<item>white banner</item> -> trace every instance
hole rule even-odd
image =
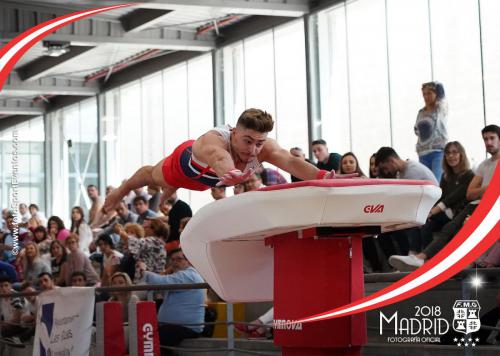
[[[92,322],[94,311],[95,292],[93,287],[78,288],[68,287],[41,293],[39,296],[39,305],[37,315],[37,320],[33,351],[33,356],[88,356],[90,352],[92,326]]]

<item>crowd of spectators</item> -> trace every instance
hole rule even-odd
[[[18,247],[14,244],[14,214],[3,208],[0,237],[0,293],[9,293],[13,291],[45,291],[60,287],[81,286],[125,286],[136,284],[200,283],[204,281],[182,252],[179,241],[181,233],[192,215],[191,207],[175,195],[160,203],[161,189],[153,186],[135,190],[125,197],[115,211],[107,213],[107,223],[96,225],[96,217],[104,202],[97,186],[89,185],[86,190],[92,205],[86,209],[76,205],[70,212],[70,227],[66,228],[62,217],[52,216],[47,219],[41,214],[37,205],[19,204]],[[432,105],[426,100],[426,107],[419,112],[415,130],[418,136],[417,148],[421,162],[402,158],[392,147],[382,147],[370,157],[368,176],[363,172],[355,153],[349,152],[342,154],[330,152],[326,141],[321,139],[312,142],[311,146],[316,162],[307,160],[301,147],[292,147],[290,152],[321,169],[334,170],[340,174],[357,173],[360,178],[414,179],[430,181],[441,187],[443,194],[431,211],[424,226],[380,235],[364,239],[365,272],[409,271],[417,268],[443,248],[455,235],[474,210],[491,181],[500,153],[500,128],[495,125],[486,126],[482,132],[485,148],[490,155],[473,171],[470,166],[464,145],[456,141],[443,141],[446,131],[441,121],[438,135],[426,131],[429,120],[442,120],[446,112],[442,103]],[[176,345],[184,338],[200,336],[202,329],[199,324],[204,322],[205,291],[200,290],[184,290],[158,294],[159,315],[161,344]],[[37,296],[4,298],[0,299],[1,335],[13,342],[22,342],[33,335],[33,322],[36,316]],[[289,182],[279,171],[269,167],[261,167],[252,174],[245,183],[232,187],[234,195],[256,190],[266,185],[283,184]],[[97,299],[123,302],[126,316],[128,303],[145,297],[131,292],[116,292],[109,295],[101,295]],[[499,241],[475,264],[480,267],[500,266]],[[214,200],[227,199],[226,187],[213,187],[210,192]],[[423,88],[424,96],[440,88],[427,83]],[[425,143],[429,135],[433,137],[434,144]],[[108,195],[114,188],[109,186],[105,188]],[[292,176],[290,180],[295,182],[300,180]],[[441,150],[444,159],[438,158]]]

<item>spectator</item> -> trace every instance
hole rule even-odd
[[[92,231],[89,225],[85,221],[84,216],[84,212],[82,208],[78,206],[72,207],[71,216],[71,225],[70,232],[78,235],[80,243],[80,247],[84,253],[89,254],[89,246],[93,241],[93,236]]]
[[[54,283],[54,281],[52,275],[48,272],[42,272],[38,277],[38,282],[43,293],[44,292],[49,291],[58,288]]]
[[[25,297],[27,303],[23,313],[21,316],[21,326],[26,330],[20,335],[20,339],[28,340],[35,335],[35,329],[36,317],[39,303],[37,295],[31,295]],[[32,293],[37,291],[30,283],[23,283],[20,288],[20,292],[25,293]]]
[[[152,218],[157,216],[157,214],[153,211],[148,208],[148,204],[147,199],[143,196],[138,196],[133,200],[133,204],[138,215],[137,223],[142,225],[143,224],[145,219],[148,218]]]
[[[189,205],[177,197],[177,193],[175,193],[167,200],[172,204],[172,208],[169,213],[169,218],[168,223],[170,227],[170,233],[168,241],[178,241],[180,236],[179,231],[179,224],[181,219],[185,217],[193,217],[192,211]]]
[[[443,172],[440,184],[442,192],[441,197],[429,214],[428,220],[421,230],[422,247],[426,247],[432,240],[432,233],[438,231],[456,215],[467,205],[466,193],[469,185],[475,174],[470,170],[469,162],[464,148],[457,140],[446,144],[444,151],[445,153],[445,158],[443,162]]]
[[[53,240],[58,240],[63,241],[69,236],[70,232],[70,231],[65,228],[64,223],[59,217],[55,216],[51,216],[48,221],[48,229],[50,237]]]
[[[245,192],[245,185],[242,183],[234,185],[233,190],[233,194],[236,195],[240,194]]]
[[[326,141],[322,139],[312,141],[312,150],[314,155],[317,160],[316,167],[319,169],[330,171],[335,170],[333,171],[338,171],[340,163],[341,156],[337,153],[329,153]]]
[[[14,229],[14,218],[10,211],[6,217],[6,229],[1,235],[0,243],[0,247],[1,259],[6,262],[12,263],[15,261],[16,257],[12,252],[17,249],[14,245],[14,238],[12,232]]]
[[[371,155],[369,162],[369,178],[378,178],[379,174],[378,173],[378,168],[376,164],[376,153],[375,153]]]
[[[51,260],[51,267],[52,275],[57,286],[64,286],[66,281],[67,257],[67,252],[62,242],[58,240],[52,241],[50,246]]]
[[[262,181],[265,186],[269,186],[281,184],[286,184],[287,182],[285,178],[283,176],[279,171],[275,169],[267,168],[262,167],[259,171]]]
[[[31,215],[31,217],[28,221],[28,228],[30,229],[34,229],[39,226],[45,226],[47,222],[47,220],[44,215],[39,212],[39,207],[35,204],[30,204],[29,207],[29,211]]]
[[[471,202],[438,232],[434,233],[432,242],[419,254],[410,256],[392,256],[389,260],[390,264],[401,271],[412,271],[423,265],[426,260],[433,257],[437,253],[456,235],[463,225],[465,220],[473,213],[490,183],[493,177],[500,155],[500,127],[496,125],[488,125],[482,131],[482,135],[486,150],[491,156],[483,161],[476,170],[475,175],[468,187],[466,197]]]
[[[392,147],[381,147],[376,154],[376,165],[379,171],[379,175],[384,178],[412,179],[415,180],[426,180],[431,181],[437,185],[439,184],[431,170],[422,164],[418,162],[410,160],[403,161]]]
[[[199,325],[186,325],[189,324],[200,324],[204,322],[205,307],[204,303],[205,297],[205,291],[201,289],[193,289],[189,290],[172,290],[164,294],[164,300],[158,311],[158,317],[160,341],[160,345],[177,346],[184,338],[194,338],[199,337],[203,330],[203,326]],[[190,264],[180,249],[173,251],[170,258],[174,272],[168,275],[161,275],[147,271],[147,265],[140,261],[137,265],[138,271],[143,280],[148,284],[163,284],[204,283],[203,279],[195,269]]]
[[[246,336],[253,338],[264,338],[268,335],[267,331],[273,322],[274,312],[274,306],[265,313],[250,323],[255,325],[237,324],[233,325],[237,331]],[[261,324],[263,326],[257,326]]]
[[[151,196],[148,201],[148,203],[149,209],[158,214],[160,202],[161,196],[161,192],[160,187],[156,186],[148,186],[147,189],[148,194]]]
[[[167,255],[165,247],[165,236],[168,240],[169,227],[158,219],[153,219],[151,220],[146,220],[144,226],[145,237],[140,239],[132,236],[128,236],[128,250],[136,261],[141,261],[145,263],[149,271],[157,273],[163,272],[165,268]]]
[[[26,204],[24,203],[20,203],[19,206],[19,215],[20,221],[19,225],[26,227],[28,226],[28,221],[30,220],[31,216],[28,210],[28,208]]]
[[[136,210],[133,202],[135,198],[141,196],[145,198],[145,199],[147,203],[151,197],[142,187],[141,188],[135,189],[130,192],[124,199],[126,203],[130,205],[129,208],[132,212],[139,214]]]
[[[87,186],[87,192],[88,196],[92,203],[91,207],[89,211],[89,217],[88,224],[92,227],[97,226],[99,223],[98,214],[101,209],[103,204],[103,200],[102,199],[99,195],[99,193],[96,185],[91,184]]]
[[[133,292],[129,291],[122,291],[118,292],[110,292],[111,296],[109,301],[117,301],[123,304],[123,321],[127,323],[128,321],[128,304],[137,302],[139,299]],[[111,286],[115,287],[116,286],[120,287],[123,286],[132,286],[133,284],[128,274],[121,272],[116,272],[110,277]]]
[[[0,276],[8,276],[12,283],[16,282],[18,278],[17,277],[17,273],[13,265],[12,264],[0,261]]]
[[[256,172],[254,172],[248,179],[245,183],[245,192],[257,190],[263,187],[262,180],[260,174]]]
[[[114,249],[114,245],[112,240],[109,235],[101,235],[97,240],[97,244],[99,248],[103,255],[103,270],[101,274],[101,280],[103,286],[109,286],[111,277],[117,271],[120,264],[120,261],[123,256],[122,254]]]
[[[416,148],[419,157],[419,161],[431,170],[434,174],[437,180],[440,180],[442,172],[443,150],[448,138],[446,126],[448,108],[446,103],[444,89],[442,84],[438,82],[431,82],[422,84],[422,92],[425,103],[425,106],[418,113],[414,129],[415,133],[418,138]]]
[[[26,311],[27,307],[27,303],[24,297],[20,296],[15,296],[7,298],[0,298],[0,319],[2,322],[0,325],[1,334],[4,340],[15,345],[22,345],[22,342],[18,336],[25,331],[20,325],[21,317]],[[16,292],[12,288],[12,280],[7,276],[0,276],[0,294],[10,294]]]
[[[93,285],[97,284],[100,280],[98,275],[94,269],[88,257],[79,249],[78,240],[78,235],[72,233],[65,241],[67,247],[70,253],[67,257],[67,264],[65,281],[66,285],[70,285],[71,280],[71,276],[74,271],[83,271],[89,284]]]
[[[109,185],[107,187],[106,185],[105,194],[106,196],[112,191],[117,188],[113,187],[115,186]]]
[[[46,228],[43,226],[39,226],[34,229],[34,236],[33,240],[37,245],[39,252],[42,257],[50,253],[50,245],[51,241],[49,238]]]
[[[2,210],[2,223],[1,230],[0,232],[4,232],[8,231],[7,224],[7,218],[8,216],[14,214],[7,208],[6,208]]]
[[[357,157],[351,152],[346,152],[341,158],[339,173],[341,174],[345,174],[358,173],[359,178],[360,177],[366,177],[359,165],[359,163]]]
[[[168,200],[164,200],[164,201],[160,203],[160,210],[161,214],[159,217],[162,221],[168,224],[168,219],[170,210],[172,209],[172,204]]]
[[[38,248],[36,243],[32,242],[28,242],[24,248],[24,257],[22,258],[23,264],[23,269],[24,281],[32,283],[34,285],[38,285],[38,276],[43,272],[50,273],[51,270],[49,265],[44,261],[40,258]]]
[[[74,287],[86,287],[87,285],[87,281],[85,273],[81,271],[74,271],[71,275],[71,286]]]
[[[290,149],[290,153],[294,156],[304,160],[310,163],[311,163],[310,160],[306,158],[304,153],[302,149],[298,147],[294,147]],[[290,175],[291,177],[291,181],[294,182],[302,181],[302,180],[292,175]]]
[[[477,267],[491,268],[496,267],[500,267],[500,240],[499,240],[485,253],[483,257],[482,256],[476,264]]]
[[[127,205],[123,199],[118,206],[116,210],[116,214],[114,218],[110,221],[109,225],[102,230],[101,234],[106,234],[110,235],[113,234],[116,236],[114,231],[115,229],[115,225],[118,224],[123,226],[129,223],[137,223],[138,215],[134,213],[129,210]],[[118,243],[117,250],[122,251]]]
[[[222,187],[212,187],[211,190],[211,194],[214,200],[219,200],[225,198],[226,198],[226,187],[224,186],[220,186]]]

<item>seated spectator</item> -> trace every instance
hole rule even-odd
[[[31,215],[31,217],[28,221],[28,228],[32,231],[38,227],[41,226],[45,226],[47,222],[47,220],[43,214],[39,212],[39,207],[35,204],[30,204],[29,207],[29,211]]]
[[[290,149],[290,153],[294,156],[302,159],[310,163],[311,163],[310,160],[306,158],[304,153],[302,149],[298,147],[294,147]],[[291,181],[294,182],[302,181],[302,180],[292,175],[290,175],[291,177]]]
[[[160,212],[159,217],[163,222],[168,223],[169,217],[169,213],[172,208],[172,204],[167,199],[162,202],[160,202],[160,207],[159,205]]]
[[[205,296],[205,291],[201,289],[193,289],[189,290],[172,290],[164,294],[164,299],[158,311],[158,317],[160,341],[160,345],[173,346],[177,346],[184,338],[195,338],[199,337],[203,330],[203,325],[186,325],[189,324],[201,324],[204,322],[205,308],[204,304]],[[137,262],[137,268],[142,280],[149,284],[163,284],[204,283],[203,279],[195,269],[190,264],[180,249],[173,251],[170,258],[174,271],[171,275],[161,275],[147,271],[147,267],[145,263],[141,262]]]
[[[133,201],[134,206],[136,211],[138,215],[137,223],[142,225],[143,224],[145,219],[149,218],[153,218],[157,216],[157,214],[153,211],[148,208],[148,203],[147,199],[143,196],[137,196]]]
[[[50,273],[51,270],[49,265],[45,261],[40,258],[38,250],[37,244],[33,242],[28,242],[24,248],[24,257],[22,258],[23,268],[24,282],[29,282],[35,286],[38,286],[38,276],[43,272]]]
[[[55,285],[53,278],[51,274],[47,272],[43,272],[39,275],[38,279],[38,283],[40,286],[41,291],[44,292],[60,288]]]
[[[122,291],[118,292],[110,292],[111,296],[109,301],[117,301],[123,304],[123,314],[124,322],[128,322],[128,304],[137,302],[139,299],[133,292],[129,291]],[[121,272],[116,272],[111,276],[110,281],[111,286],[115,287],[116,286],[132,286],[133,284],[128,274]]]
[[[12,232],[14,229],[14,216],[8,210],[5,220],[6,221],[5,225],[5,229],[0,235],[0,259],[5,262],[12,263],[16,260],[16,256],[12,253],[14,249],[14,238]]]
[[[1,333],[3,340],[14,344],[21,345],[22,341],[19,337],[25,330],[20,325],[21,317],[26,311],[27,307],[27,303],[24,297],[20,296],[13,296],[15,297],[4,298],[0,298],[0,319],[2,322],[0,326]],[[8,276],[0,276],[0,294],[8,294],[15,293],[12,287],[12,282]]]
[[[261,176],[262,181],[265,186],[269,186],[281,184],[286,184],[287,182],[285,178],[283,176],[278,170],[269,168],[264,168],[264,167],[258,172]]]
[[[92,231],[89,225],[85,222],[85,218],[83,209],[78,206],[72,207],[71,216],[71,225],[70,232],[78,235],[80,243],[80,247],[86,254],[90,253],[89,249],[89,245],[93,242],[93,236]]]
[[[376,153],[372,154],[369,160],[369,178],[378,178],[379,174],[378,173],[378,168],[376,164]]]
[[[431,170],[419,162],[411,160],[402,160],[393,148],[389,147],[381,147],[376,154],[376,163],[380,178],[393,178],[415,180],[425,180],[430,181],[437,185],[439,184]],[[378,240],[380,246],[386,258],[388,258],[393,255],[406,255],[418,252],[420,244],[420,228],[410,228],[412,229],[401,230],[393,232],[380,234]]]
[[[340,166],[340,162],[341,156],[337,153],[329,153],[326,141],[322,139],[312,141],[312,150],[314,155],[317,160],[316,167],[319,169],[330,171],[335,170],[333,171],[338,171]]]
[[[432,242],[419,254],[410,256],[403,256],[397,255],[393,256],[389,259],[389,263],[400,271],[411,271],[416,269],[423,265],[426,260],[431,258],[439,252],[460,230],[466,220],[475,210],[492,179],[500,157],[500,127],[496,125],[488,125],[482,131],[482,135],[486,150],[491,156],[483,161],[476,170],[475,175],[468,187],[466,197],[470,203],[439,231],[433,234]]]
[[[496,267],[500,267],[500,241],[497,241],[479,260],[476,264],[477,267],[491,268]]]
[[[175,193],[166,200],[172,204],[172,208],[168,215],[168,223],[170,227],[170,231],[169,238],[168,242],[179,240],[180,236],[179,232],[179,228],[180,220],[185,217],[193,217],[192,211],[189,205],[185,202],[178,198],[177,193]]]
[[[55,216],[51,216],[48,221],[48,227],[49,235],[52,240],[59,240],[63,241],[69,236],[70,232],[70,231],[65,228],[64,223],[59,217]]]
[[[23,313],[21,316],[21,325],[25,330],[20,337],[20,339],[25,340],[29,339],[35,335],[35,327],[36,319],[38,308],[38,299],[37,295],[31,295],[25,297],[27,303]],[[31,292],[36,292],[36,289],[29,283],[23,283],[20,288],[20,292],[25,293]]]
[[[148,201],[148,203],[149,209],[158,214],[161,197],[162,194],[159,186],[148,186],[147,189],[148,194],[151,196]]]
[[[341,157],[340,164],[339,173],[342,174],[347,174],[358,173],[359,178],[360,177],[366,177],[359,165],[359,163],[357,157],[351,152],[347,152]]]
[[[72,234],[66,239],[66,246],[70,252],[67,258],[67,264],[65,281],[66,285],[70,285],[71,281],[71,276],[74,271],[83,271],[89,284],[94,285],[100,282],[99,276],[93,267],[88,257],[79,249],[78,240],[78,235]]]
[[[264,326],[272,326],[274,314],[274,306],[265,313],[250,323],[252,324],[256,324],[258,325],[235,324],[234,326],[237,331],[246,336],[253,338],[263,338],[267,337],[269,328]],[[257,326],[261,324],[262,326]]]
[[[51,262],[51,266],[52,276],[54,279],[56,285],[60,286],[64,286],[66,282],[67,257],[67,252],[65,247],[62,242],[58,240],[53,240],[50,246]]]
[[[117,188],[111,185],[107,185],[109,186],[106,186],[105,193],[106,196],[112,191]]]
[[[248,178],[248,180],[244,183],[245,185],[245,192],[252,191],[259,189],[263,187],[262,179],[259,173],[255,172]]]
[[[86,287],[87,285],[87,281],[85,273],[81,271],[74,271],[71,275],[71,282],[70,286],[75,287]]]
[[[17,282],[17,274],[16,270],[12,264],[1,261],[0,262],[0,276],[8,276],[13,283],[16,282]]]
[[[31,214],[29,213],[28,206],[24,203],[20,203],[19,206],[19,217],[20,219],[19,226],[27,227],[28,226],[28,222],[31,217]]]
[[[441,177],[440,185],[442,192],[440,199],[431,210],[426,224],[421,229],[421,237],[422,247],[425,248],[432,240],[432,233],[438,231],[456,215],[467,205],[466,193],[469,185],[474,176],[474,174],[470,168],[468,159],[464,147],[457,141],[446,143],[444,151],[445,158],[443,161],[443,173]]]
[[[118,268],[120,264],[120,261],[123,256],[124,255],[114,249],[114,245],[112,240],[109,235],[101,235],[97,240],[97,244],[99,248],[103,255],[103,269],[101,275],[102,286],[108,286],[110,283],[110,279],[113,274],[118,271]]]
[[[167,256],[169,256],[171,252],[172,251],[179,248],[180,244],[180,240],[176,240],[165,243],[165,247],[167,252]],[[190,221],[191,217],[185,217],[180,220],[179,229],[179,234],[182,234],[183,231],[188,222]]]
[[[146,220],[144,224],[145,238],[140,239],[130,236],[128,238],[128,250],[132,255],[136,262],[141,261],[145,263],[149,271],[157,273],[163,272],[165,268],[167,254],[165,248],[166,237],[168,240],[169,229],[167,225],[157,219],[152,219],[150,220]]]
[[[45,255],[50,254],[50,247],[51,241],[48,235],[46,228],[43,226],[39,226],[34,229],[33,235],[34,233],[33,243],[34,241],[37,245],[39,252],[42,257]]]
[[[233,194],[236,195],[240,194],[245,192],[245,187],[244,183],[242,183],[234,185],[233,190]]]
[[[214,200],[218,200],[222,199],[226,197],[226,187],[224,186],[220,186],[222,187],[212,187],[211,189],[211,193],[212,197]]]

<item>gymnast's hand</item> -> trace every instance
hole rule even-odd
[[[234,169],[229,171],[222,176],[216,186],[231,186],[245,182],[254,172],[254,170],[252,169],[247,170],[243,172],[237,169]]]
[[[344,174],[336,174],[335,170],[328,171],[324,170],[319,170],[316,178],[319,179],[342,179],[355,178],[359,176],[359,174],[358,173]]]

